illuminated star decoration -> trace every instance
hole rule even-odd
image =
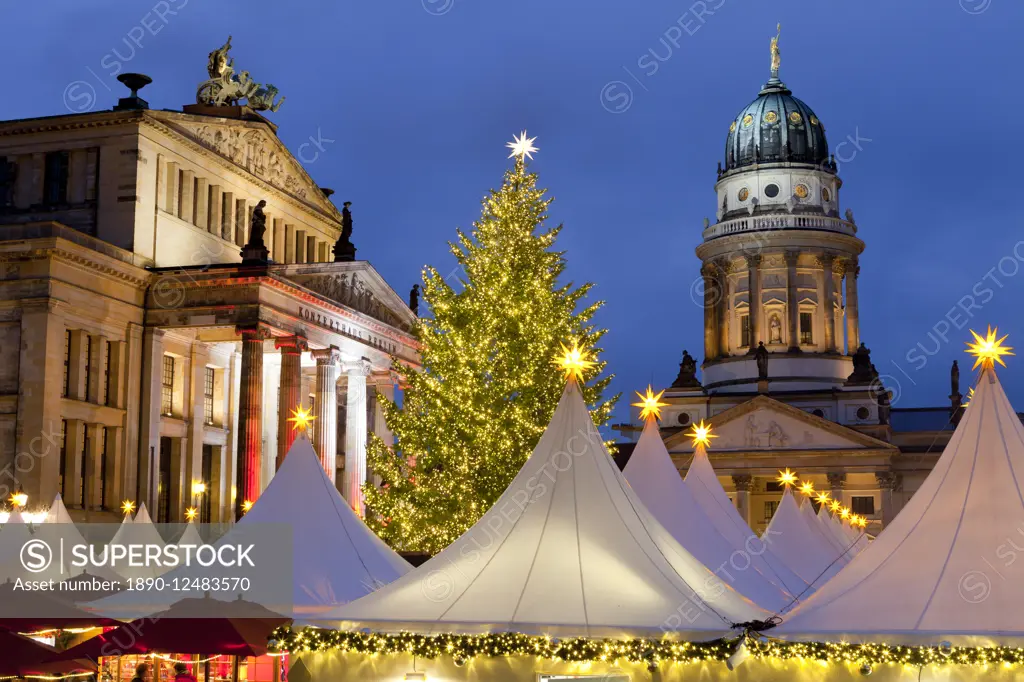
[[[797,482],[797,474],[787,468],[783,471],[780,471],[777,480],[777,482],[786,487],[793,485]]]
[[[998,338],[998,330],[988,327],[986,336],[983,338],[971,329],[971,333],[975,339],[975,343],[965,342],[968,347],[967,353],[976,356],[976,361],[971,370],[979,367],[986,368],[994,368],[996,362],[1005,367],[1006,366],[1002,359],[1002,355],[1013,355],[1011,347],[1001,345],[1008,335]]]
[[[121,510],[125,516],[132,514],[135,509],[135,503],[130,500],[124,500],[121,506]]]
[[[829,505],[830,512],[837,513],[842,507],[842,503],[837,500],[832,500]]]
[[[851,511],[849,508],[843,507],[840,511],[840,517],[845,520],[848,519],[851,515]]]
[[[311,414],[312,410],[311,408],[305,410],[301,405],[293,410],[292,411],[292,415],[287,421],[293,423],[293,429],[299,431],[305,431],[316,417]]]
[[[253,502],[249,500],[245,500],[243,503],[242,507],[243,513],[247,513],[252,507],[253,506]]]
[[[819,492],[815,498],[819,505],[827,505],[830,500],[830,494],[827,492]]]
[[[26,506],[28,501],[28,495],[22,491],[19,490],[10,496],[9,501],[12,506],[22,508]]]
[[[799,491],[806,496],[812,496],[815,492],[813,483],[809,481],[805,481],[800,484]]]
[[[193,522],[196,518],[198,514],[198,510],[194,507],[189,507],[191,508],[186,509],[185,515],[187,522]]]
[[[506,147],[512,150],[508,158],[519,157],[524,157],[532,160],[532,153],[539,151],[533,144],[537,137],[527,138],[525,129],[520,136],[514,136],[512,142],[507,143]]]
[[[692,438],[692,444],[695,448],[699,445],[706,447],[710,447],[710,439],[718,436],[711,433],[711,424],[705,424],[703,418],[699,423],[692,426],[690,432],[686,434]]]
[[[641,402],[631,404],[633,406],[642,408],[640,415],[641,421],[646,421],[649,417],[657,420],[661,418],[661,412],[660,408],[669,404],[660,402],[661,397],[664,393],[664,390],[655,395],[650,385],[649,385],[646,391],[646,395],[636,392]]]
[[[562,357],[556,359],[552,362],[559,366],[565,373],[565,379],[575,378],[578,381],[583,381],[583,372],[593,367],[595,363],[591,361],[584,351],[580,349],[575,342],[571,349],[562,344]]]
[[[974,388],[970,388],[967,396],[967,400],[962,405],[963,408],[968,408],[971,403],[974,397]]]

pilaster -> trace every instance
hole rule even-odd
[[[788,352],[800,352],[799,321],[799,299],[797,266],[800,253],[794,250],[787,250],[784,255],[787,271],[787,301],[788,323]]]
[[[760,267],[763,257],[759,254],[745,256],[748,273],[748,291],[750,338],[749,354],[753,354],[756,350],[759,342],[763,341],[761,333],[761,313],[762,301],[760,281]]]

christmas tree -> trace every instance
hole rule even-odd
[[[475,523],[502,494],[531,453],[557,406],[564,384],[550,364],[567,338],[587,349],[595,359],[601,351],[596,346],[606,330],[595,328],[591,319],[603,302],[583,303],[592,286],[558,282],[565,268],[564,254],[552,249],[560,228],[546,229],[544,223],[550,202],[525,163],[536,150],[524,134],[509,145],[515,166],[505,173],[503,185],[484,199],[482,214],[469,235],[460,230],[450,249],[464,272],[454,286],[433,267],[424,268],[423,297],[433,316],[419,320],[422,371],[395,364],[404,387],[402,407],[384,400],[384,419],[397,438],[397,452],[371,434],[367,461],[382,485],[365,485],[366,522],[397,550],[437,553]],[[605,364],[597,360],[587,373],[581,389],[596,424],[606,423],[617,398],[602,398],[612,376],[599,378]]]

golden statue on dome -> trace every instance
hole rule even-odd
[[[777,35],[773,37],[770,44],[771,60],[771,78],[778,78],[781,61],[781,57],[778,42],[781,32],[781,22],[777,26]]]

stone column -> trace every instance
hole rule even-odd
[[[716,320],[717,286],[714,273],[714,267],[706,262],[701,269],[704,290],[703,295],[705,361],[718,356],[717,347],[717,329]]]
[[[752,475],[740,474],[732,476],[733,482],[736,489],[736,503],[737,509],[741,517],[749,527],[751,524],[750,511],[750,496],[753,486],[753,479]]]
[[[761,299],[760,274],[761,254],[745,256],[748,272],[748,292],[750,339],[749,354],[753,354],[757,350],[758,344],[762,340],[760,318],[762,303]]]
[[[107,451],[106,455],[107,463],[106,477],[103,482],[103,487],[105,491],[106,503],[103,508],[107,510],[117,509],[120,501],[126,497],[123,493],[121,482],[123,478],[124,459],[121,445],[123,437],[123,427],[106,427],[106,437]]]
[[[729,309],[728,263],[717,264],[717,292],[718,300],[716,317],[718,336],[718,357],[728,357],[731,346],[729,336],[729,321],[728,317]]]
[[[241,352],[232,352],[230,360],[230,373],[228,395],[229,404],[225,423],[230,429],[228,447],[223,454],[219,473],[214,476],[219,488],[219,522],[227,522],[234,518],[234,511],[237,504],[237,492],[235,482],[237,478],[238,462],[236,454],[239,450],[239,419],[241,388]]]
[[[363,360],[346,366],[347,383],[345,463],[343,495],[358,515],[363,516],[363,497],[361,488],[366,479],[366,380],[370,372],[369,362]]]
[[[893,492],[897,489],[899,480],[898,475],[890,471],[879,471],[874,474],[879,487],[881,496],[881,522],[883,527],[889,524],[893,519],[895,515],[895,508],[893,502]]]
[[[65,421],[65,447],[66,453],[65,464],[63,472],[63,500],[67,506],[72,507],[84,508],[84,504],[83,467],[87,459],[86,444],[87,424],[81,420],[69,419]]]
[[[831,493],[832,499],[833,499],[845,504],[844,499],[844,493],[846,474],[842,472],[831,472],[826,474]]]
[[[325,349],[316,349],[311,352],[317,363],[317,372],[314,413],[316,418],[312,424],[314,433],[313,444],[325,471],[332,481],[336,480],[337,438],[337,388],[340,351],[335,345]]]
[[[205,383],[206,367],[210,360],[210,348],[206,343],[194,342],[191,348],[189,384],[191,405],[190,416],[187,426],[186,458],[184,464],[184,488],[180,505],[181,509],[172,509],[172,518],[178,519],[178,514],[183,513],[183,508],[189,505],[192,499],[191,490],[192,482],[202,480],[202,461],[206,419],[205,406]]]
[[[799,251],[786,250],[784,256],[787,267],[787,299],[788,321],[788,352],[800,352],[799,321],[799,302],[797,266],[799,255]]]
[[[62,302],[50,298],[21,301],[19,374],[15,436],[16,450],[5,464],[16,478],[16,482],[9,481],[3,482],[13,493],[19,484],[34,502],[49,504],[58,492],[61,439],[61,399],[63,384],[65,333]],[[19,351],[8,349],[12,354]]]
[[[264,408],[262,421],[263,427],[263,445],[260,480],[260,493],[268,487],[277,471],[276,467],[278,451],[278,440],[280,432],[280,385],[281,371],[280,364],[281,356],[275,353],[265,354],[263,371]]]
[[[859,308],[857,282],[860,270],[857,258],[852,258],[847,266],[845,278],[846,286],[846,303],[845,307],[847,336],[847,352],[851,355],[855,353],[860,344],[859,331]]]
[[[141,423],[139,437],[139,463],[137,483],[139,507],[144,503],[150,508],[155,509],[159,467],[160,449],[159,445],[160,433],[161,383],[164,330],[154,328],[146,328],[143,334],[141,396]]]
[[[821,257],[823,280],[823,293],[822,310],[824,325],[824,331],[825,351],[830,352],[836,352],[835,313],[835,286],[833,268],[835,257],[830,253],[825,253]]]
[[[94,423],[86,423],[85,428],[87,435],[87,448],[83,453],[82,463],[84,484],[83,497],[83,508],[86,512],[85,522],[89,522],[89,511],[101,509],[100,487],[101,481],[101,461],[103,449],[104,428],[102,424]]]
[[[236,520],[243,515],[243,506],[246,501],[255,502],[260,490],[260,469],[262,457],[263,357],[263,342],[271,335],[266,327],[257,324],[236,329],[242,337],[242,350],[238,426],[238,447],[235,506]]]
[[[278,443],[276,463],[276,469],[280,468],[286,455],[297,435],[292,424],[287,421],[295,409],[302,405],[303,401],[301,391],[301,353],[309,349],[306,339],[300,336],[275,337],[275,346],[281,353],[280,386],[278,420]]]

